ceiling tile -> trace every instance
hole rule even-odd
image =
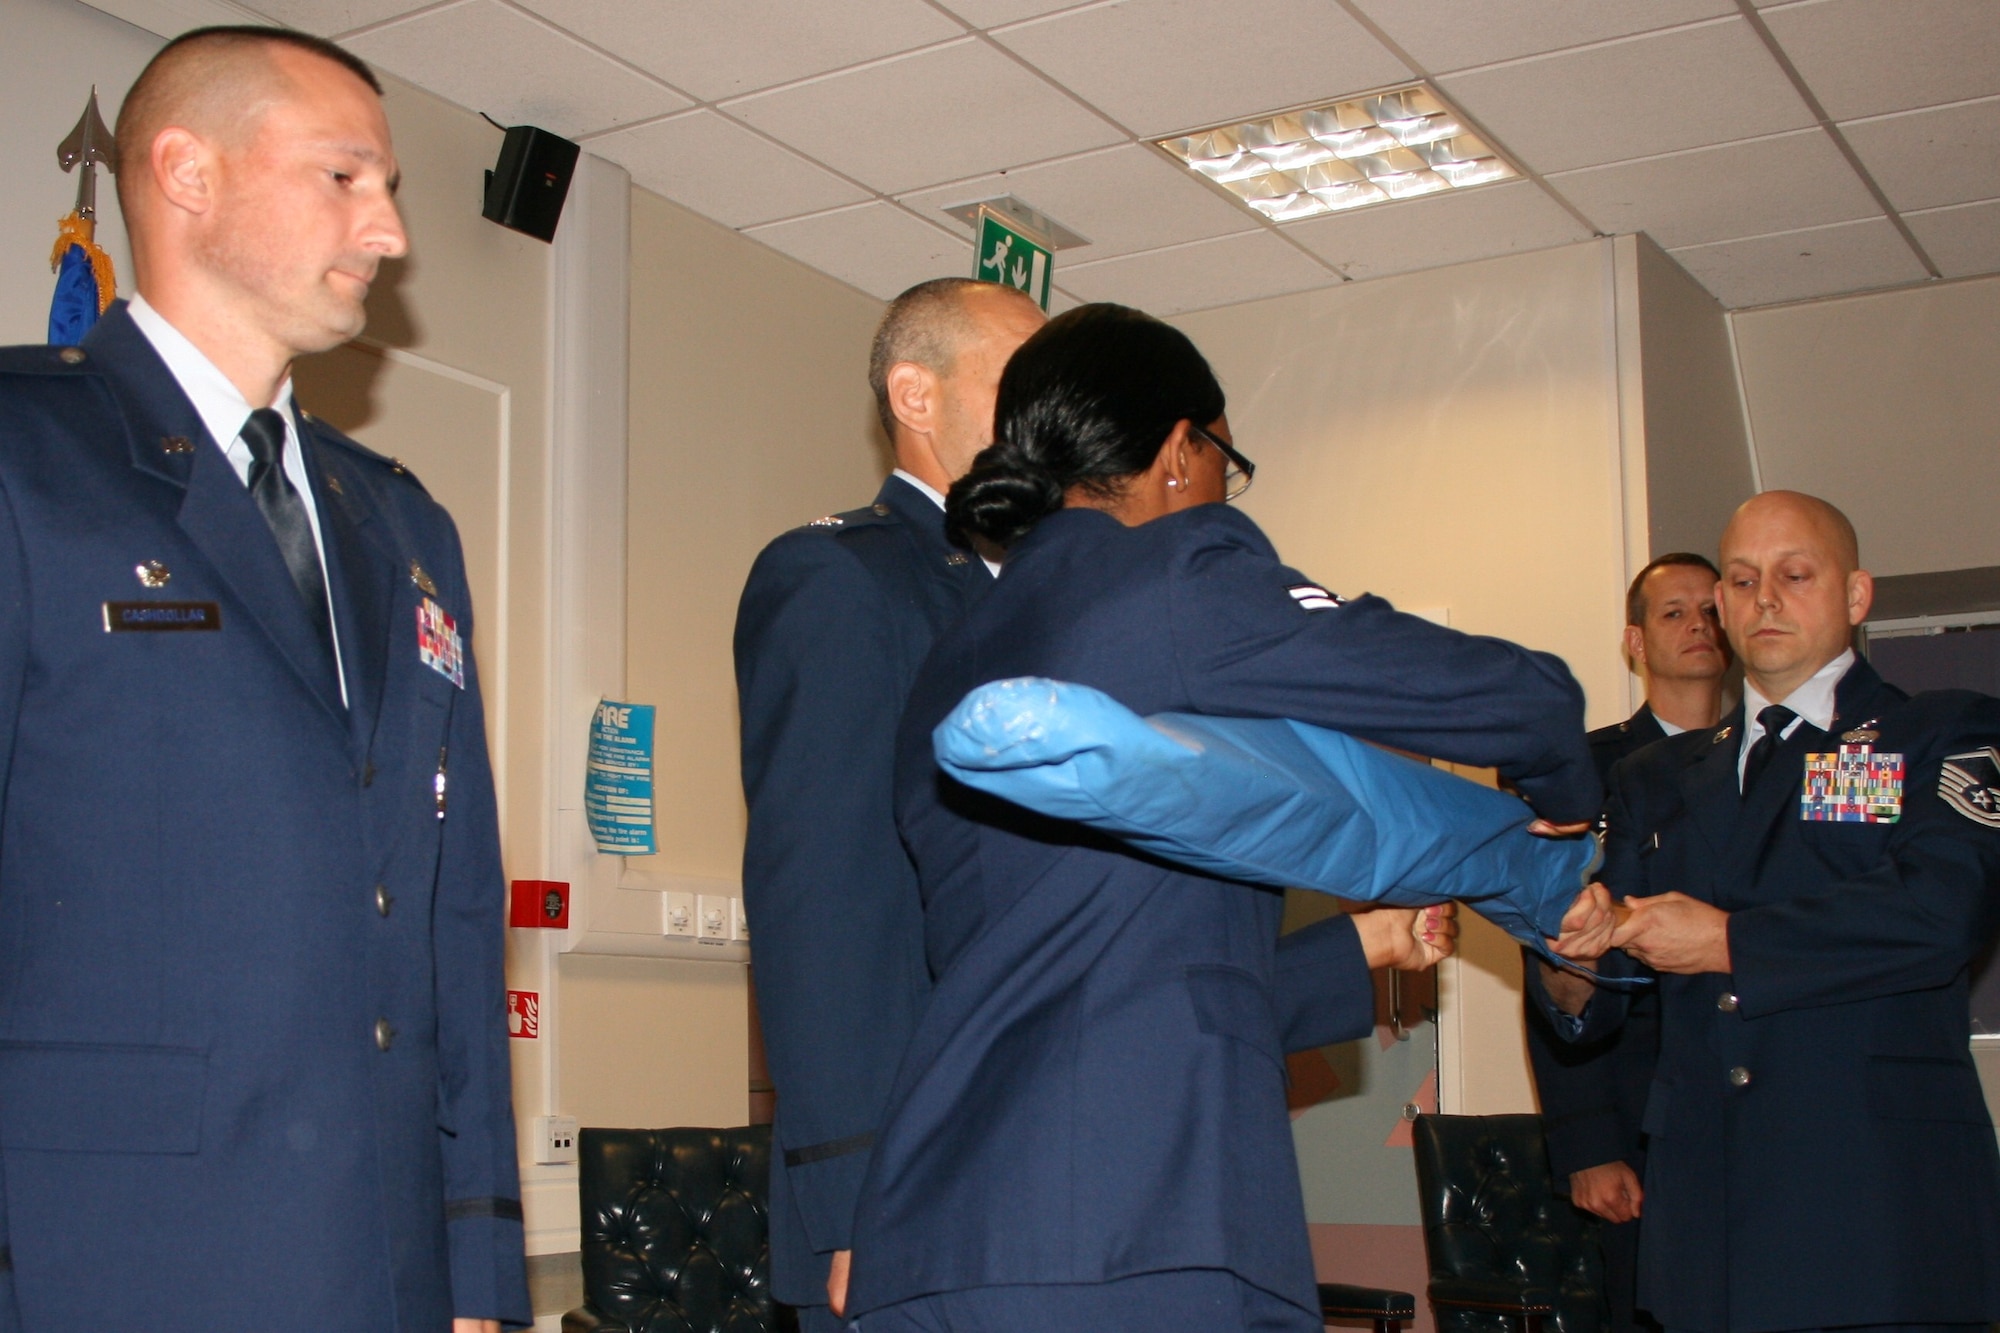
[[[940,212],[941,208],[1009,193],[1091,241],[1091,245],[1061,252],[1059,267],[1261,227],[1258,219],[1146,146],[1128,145],[901,197],[901,202],[915,211],[970,234],[970,228]]]
[[[352,39],[346,44],[358,55],[471,110],[485,112],[504,124],[531,123],[569,138],[690,107],[686,99],[551,28],[491,0],[470,0],[463,4],[430,11]]]
[[[839,4],[803,3],[798,0],[732,0],[726,4],[663,4],[656,0],[521,0],[528,8],[703,100],[719,100],[960,36],[964,28],[921,0],[841,0]]]
[[[885,192],[906,191],[1107,145],[1123,137],[1111,126],[983,42],[969,39],[729,103],[731,113],[824,163]]]
[[[936,277],[967,275],[972,268],[972,245],[918,220],[900,208],[879,201],[818,215],[749,229],[744,233],[880,299],[889,300],[914,284]]]
[[[1907,224],[1947,279],[2000,272],[2000,198],[1943,209],[1904,215]]]
[[[1841,125],[1841,129],[1869,171],[1899,211],[1910,211],[2000,196],[2000,96],[1929,110],[1910,112]]]
[[[1799,229],[1881,215],[1864,184],[1824,131],[1816,129],[1555,175],[1548,182],[1606,233],[1646,232],[1663,247],[1672,248]]]
[[[334,36],[368,25],[384,21],[420,9],[434,0],[255,0],[251,8],[271,19],[302,31],[323,35]]]
[[[1899,0],[1892,5],[1876,0],[1814,0],[1765,11],[1765,21],[1830,117],[1841,120],[2000,94],[2000,17],[1992,0]]]
[[[1571,47],[1737,12],[1733,0],[1479,0],[1471,5],[1462,0],[1358,0],[1359,7],[1430,73],[1439,73]]]
[[[1814,120],[1770,54],[1744,20],[1732,18],[1491,67],[1439,80],[1444,89],[1529,167],[1548,173],[1806,127]]]
[[[1107,260],[1086,266],[1069,268],[1063,275],[1064,288],[1087,301],[1113,301],[1164,316],[1337,284],[1341,279],[1265,228],[1254,232]]]
[[[1287,225],[1285,231],[1349,277],[1359,280],[1587,240],[1592,233],[1531,182],[1515,182],[1423,197]]]
[[[826,210],[867,199],[869,193],[707,109],[586,140],[586,150],[625,166],[636,183],[730,227],[742,227]]]
[[[939,0],[943,6],[974,26],[983,29],[1042,15],[1078,5],[1078,0]]]
[[[1920,281],[1927,275],[1909,248],[1887,219],[1883,218],[1670,251],[1674,258],[1726,307],[1737,308],[1778,303]]]
[[[1411,78],[1409,70],[1333,0],[1118,0],[999,30],[996,38],[1137,134],[1153,136],[1355,93]]]

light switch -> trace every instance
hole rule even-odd
[[[743,898],[731,898],[731,904],[734,910],[734,939],[747,943],[750,939],[750,927]]]
[[[696,914],[696,894],[670,891],[663,894],[663,934],[668,937],[691,938],[697,937]]]
[[[703,894],[696,897],[697,938],[704,943],[726,943],[730,940],[734,911],[731,897]]]

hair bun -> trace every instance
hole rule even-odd
[[[948,525],[962,537],[978,537],[1004,548],[1012,544],[1044,517],[1064,506],[1064,490],[1055,477],[1016,458],[994,457],[1004,452],[1000,446],[983,453],[966,476],[951,488],[946,507]]]

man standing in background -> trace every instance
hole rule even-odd
[[[820,519],[775,540],[759,555],[742,596],[735,636],[744,786],[749,812],[744,869],[745,908],[753,924],[758,1007],[777,1101],[770,1204],[773,1294],[800,1309],[804,1333],[841,1327],[854,1205],[893,1076],[930,986],[916,876],[896,830],[892,806],[894,739],[910,685],[937,632],[957,619],[992,579],[988,565],[945,534],[943,495],[988,443],[999,377],[1010,355],[1044,320],[1036,304],[1014,288],[962,279],[938,279],[911,288],[890,304],[873,341],[869,380],[897,465],[869,507]]]
[[[1658,1327],[1635,1309],[1644,1152],[1641,1124],[1659,1050],[1658,996],[1650,991],[1635,997],[1622,1027],[1589,1047],[1574,1047],[1556,1034],[1536,1004],[1527,1004],[1528,1046],[1544,1122],[1552,1170],[1559,1181],[1566,1178],[1573,1203],[1600,1218],[1606,1289],[1614,1333]],[[1614,764],[1665,736],[1713,727],[1719,717],[1729,657],[1715,618],[1717,571],[1708,558],[1677,551],[1655,558],[1636,576],[1627,592],[1624,648],[1629,664],[1645,684],[1646,701],[1628,720],[1593,731],[1588,738],[1600,778],[1607,778]]]
[[[399,175],[375,76],[340,47],[283,29],[201,29],[168,43],[137,80],[119,115],[117,187],[133,249],[137,297],[111,309],[80,346],[0,350],[0,1187],[0,1330],[46,1333],[82,1327],[292,1333],[487,1333],[529,1322],[502,967],[504,889],[463,558],[450,518],[407,473],[294,407],[291,364],[358,335],[377,265],[407,248],[394,197]]]
[[[2000,921],[2000,700],[1959,690],[1904,696],[1852,650],[1853,629],[1867,618],[1873,590],[1848,519],[1822,500],[1791,492],[1764,492],[1738,509],[1721,541],[1720,621],[1744,670],[1744,702],[1721,725],[1657,742],[1613,770],[1603,879],[1628,910],[1598,968],[1608,976],[1660,973],[1661,1055],[1644,1122],[1648,1136],[1639,1302],[1672,1333],[1891,1327],[1984,1329],[2000,1312],[2000,1151],[1969,1050],[1968,972]],[[1528,980],[1558,1033],[1587,1045],[1617,1026],[1628,1003],[1622,993],[1532,971]]]

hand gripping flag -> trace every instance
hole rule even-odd
[[[1519,799],[1373,747],[1335,731],[1291,721],[1162,714],[1143,719],[1098,690],[1045,678],[996,681],[971,692],[933,732],[934,751],[943,770],[957,781],[1047,816],[1081,823],[1160,858],[1202,873],[1272,887],[1308,889],[1350,900],[1422,907],[1458,898],[1542,955],[1597,860],[1595,839],[1543,839],[1526,831],[1533,816]]]

